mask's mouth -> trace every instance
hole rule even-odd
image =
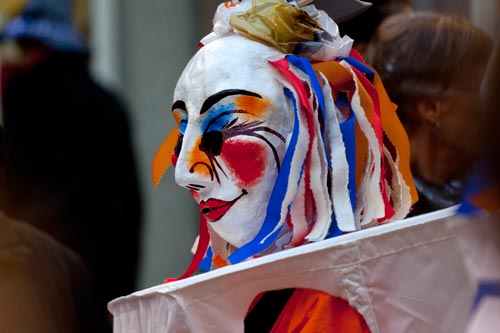
[[[205,201],[200,202],[199,207],[201,214],[206,218],[208,222],[214,223],[221,219],[234,204],[245,195],[249,193],[244,189],[242,189],[242,193],[237,197],[231,201],[227,201],[216,199],[211,198]]]

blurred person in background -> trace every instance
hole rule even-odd
[[[492,48],[492,41],[486,34],[463,18],[423,12],[399,13],[386,19],[379,27],[369,46],[367,54],[367,62],[373,65],[380,74],[389,95],[398,106],[398,114],[410,138],[411,158],[411,165],[416,187],[419,193],[419,201],[413,207],[412,216],[451,206],[459,203],[464,193],[469,175],[475,164],[480,151],[470,138],[476,135],[477,126],[482,115],[479,94],[480,86]]]
[[[134,292],[138,258],[141,217],[141,202],[127,114],[118,99],[102,88],[92,79],[88,69],[89,53],[87,43],[75,22],[82,19],[77,9],[82,9],[82,1],[56,0],[4,1],[0,3],[1,17],[8,18],[0,30],[1,45],[1,87],[6,154],[4,187],[2,191],[2,207],[9,216],[26,221],[72,249],[82,257],[94,279],[101,296],[101,307],[105,308],[107,301]]]
[[[49,236],[26,223],[9,218],[4,213],[0,211],[0,332],[32,333],[39,332],[66,332],[70,333],[85,332],[109,332],[109,326],[105,310],[98,306],[98,300],[94,284],[80,257],[72,251]],[[0,172],[4,170],[3,137],[3,130],[0,126]]]

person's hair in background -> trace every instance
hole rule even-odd
[[[127,112],[117,98],[94,81],[88,69],[89,49],[84,35],[75,26],[74,21],[86,15],[75,15],[76,5],[83,6],[81,0],[46,0],[8,1],[0,3],[0,12],[9,14],[9,8],[18,10],[10,12],[12,17],[0,30],[2,49],[2,98],[5,135],[6,159],[2,206],[8,215],[25,221],[46,232],[79,254],[95,279],[101,298],[100,310],[106,314],[106,302],[134,291],[137,272],[142,206]]]
[[[492,47],[492,42],[488,35],[463,18],[426,12],[413,12],[397,14],[386,19],[379,27],[368,48],[367,61],[375,67],[380,74],[389,95],[398,106],[398,114],[410,137],[412,168],[420,198],[413,211],[414,215],[450,206],[459,202],[464,190],[467,178],[476,161],[480,149],[469,139],[474,136],[481,118],[479,93],[479,89]]]
[[[353,47],[363,55],[365,54],[370,41],[377,28],[385,18],[395,14],[404,12],[405,13],[411,11],[413,0],[370,0],[371,6],[359,15],[339,23],[339,28],[341,35],[347,35],[354,40]]]

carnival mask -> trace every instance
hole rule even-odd
[[[252,240],[260,229],[264,220],[267,206],[286,148],[293,124],[292,107],[285,97],[283,86],[276,78],[275,70],[266,59],[281,54],[272,48],[236,35],[231,35],[215,41],[202,48],[193,58],[182,73],[175,90],[172,111],[179,127],[179,137],[173,157],[176,182],[190,191],[211,228],[222,238],[237,248]]]
[[[173,150],[172,159],[177,183],[190,191],[200,208],[200,240],[189,268],[181,278],[188,276],[198,267],[209,270],[221,256],[215,251],[213,235],[236,248],[222,255],[222,265],[237,263],[252,257],[320,240],[405,216],[416,197],[409,169],[408,140],[378,76],[351,48],[352,40],[339,37],[336,25],[325,13],[308,6],[307,13],[283,1],[278,0],[256,5],[247,1],[221,4],[215,18],[214,31],[202,40],[202,47],[185,68],[176,86],[172,111],[178,125],[160,147],[153,162],[153,181],[156,186],[170,162],[166,158]],[[296,23],[305,26],[305,35],[290,34]]]

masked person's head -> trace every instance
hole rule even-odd
[[[0,5],[0,63],[2,67],[2,87],[17,73],[22,72],[34,67],[44,59],[48,53],[61,53],[78,57],[85,57],[89,51],[87,41],[88,29],[87,6],[86,0],[1,0]]]
[[[178,126],[161,147],[152,166],[156,185],[167,164],[166,159],[168,140],[173,151],[172,158],[177,183],[190,191],[199,206],[202,224],[207,222],[212,247],[204,258],[222,254],[214,250],[216,243],[222,241],[231,249],[224,258],[229,263],[235,263],[248,258],[331,237],[381,222],[405,217],[412,202],[411,178],[408,173],[404,131],[394,131],[382,125],[381,116],[395,128],[401,129],[391,103],[387,99],[376,75],[351,52],[352,39],[339,37],[335,24],[325,13],[314,8],[298,8],[283,1],[269,1],[259,5],[244,1],[239,4],[221,5],[216,16],[214,32],[202,40],[202,47],[184,69],[175,89],[172,108]],[[290,25],[265,24],[276,19]],[[295,26],[295,34],[289,36],[290,26]],[[367,71],[373,83],[360,71]],[[384,131],[392,142],[383,138]],[[176,136],[175,150],[171,143]]]

